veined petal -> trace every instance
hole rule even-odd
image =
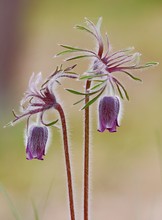
[[[118,118],[120,107],[120,105],[118,97],[110,96],[104,96],[99,102],[99,127],[98,131],[102,132],[106,129],[110,131],[108,132],[114,132],[116,131],[116,127],[119,126],[118,122]]]
[[[27,140],[26,154],[26,158],[29,160],[35,159],[42,160],[43,160],[43,156],[45,155],[45,150],[48,138],[48,128],[45,126],[31,126],[29,129]]]

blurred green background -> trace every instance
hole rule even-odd
[[[43,162],[35,160],[29,161],[25,160],[24,134],[25,120],[13,127],[3,128],[6,123],[12,119],[11,111],[13,107],[18,113],[19,103],[27,86],[32,72],[42,72],[44,77],[52,72],[62,61],[63,57],[54,59],[53,56],[61,50],[57,44],[61,43],[88,48],[94,48],[94,42],[88,35],[74,29],[74,24],[84,24],[84,16],[96,22],[99,16],[103,17],[102,33],[108,32],[113,51],[132,46],[143,55],[140,62],[155,61],[160,62],[162,57],[162,1],[158,0],[102,0],[76,1],[70,0],[66,1],[20,0],[0,0],[0,7],[0,128],[0,181],[21,216],[20,220],[34,220],[34,214],[32,206],[32,200],[38,211],[40,220],[63,220],[68,219],[67,215],[68,211],[65,181],[64,161],[60,131],[56,128],[51,129],[52,137],[50,148]],[[162,220],[162,214],[162,108],[162,83],[161,64],[157,67],[135,73],[142,79],[144,83],[137,83],[125,77],[121,77],[129,93],[130,101],[124,101],[124,113],[122,123],[117,133],[111,134],[107,132],[101,134],[97,132],[97,108],[95,104],[92,111],[91,142],[91,220]],[[82,203],[82,136],[82,112],[78,111],[81,106],[71,106],[76,100],[76,96],[66,93],[63,89],[64,87],[77,88],[82,88],[82,84],[66,80],[58,90],[59,96],[62,101],[67,112],[68,124],[71,141],[71,150],[73,162],[73,169],[75,176],[75,195],[78,211],[77,220],[81,219]],[[8,201],[2,190],[0,194],[0,219],[7,220],[12,220],[14,217]],[[87,68],[88,62],[83,60],[78,63],[77,71],[82,74]],[[54,112],[49,115],[50,119],[58,117]]]

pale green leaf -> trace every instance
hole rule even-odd
[[[70,89],[66,89],[67,91],[77,95],[93,95],[97,93],[103,89],[101,88],[93,92],[79,92],[75,90]]]
[[[46,127],[47,126],[51,126],[57,123],[58,121],[58,119],[54,121],[49,123],[44,123]]]
[[[151,67],[159,64],[158,62],[149,62],[141,66],[134,67],[134,69],[139,69]]]
[[[86,51],[83,49],[74,47],[66,45],[64,45],[60,44],[60,46],[69,50],[76,51],[74,52],[79,51]]]
[[[127,99],[128,101],[129,99],[129,97],[127,92],[123,85],[119,82],[117,81],[118,84],[122,89]]]
[[[107,76],[107,74],[102,74],[98,73],[98,74],[87,75],[83,76],[80,77],[80,80],[87,79],[92,79],[98,77]]]
[[[58,56],[63,55],[68,53],[77,52],[73,50],[64,50],[66,51],[62,51],[55,55]]]
[[[84,98],[74,103],[73,105],[76,105],[85,100],[85,96]]]
[[[130,77],[135,80],[143,82],[142,81],[141,79],[134,76],[128,72],[126,71],[121,71],[126,74]]]
[[[94,55],[79,55],[81,56],[77,56],[66,59],[66,61],[69,61],[78,59],[90,57],[94,57]]]
[[[116,84],[117,89],[121,98],[124,99],[122,93],[118,84]]]
[[[106,82],[104,81],[102,82],[101,82],[93,86],[88,90],[92,91],[90,90],[95,90],[97,88],[101,86]]]
[[[83,106],[81,110],[82,110],[88,107],[94,103],[101,95],[104,91],[106,87],[104,87],[100,93],[88,102]]]
[[[83,30],[93,35],[95,34],[87,28],[85,28],[85,27],[80,25],[76,25],[75,27],[80,30]]]

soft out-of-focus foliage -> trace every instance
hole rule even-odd
[[[3,73],[4,65],[0,64],[0,82],[10,86],[1,88],[1,98],[5,97],[5,109],[2,101],[0,107],[0,181],[4,186],[16,208],[20,211],[23,220],[34,218],[32,203],[33,200],[41,219],[67,219],[66,215],[68,211],[66,204],[66,194],[64,162],[60,137],[60,133],[56,127],[51,130],[52,135],[51,146],[44,161],[26,161],[23,136],[25,123],[21,122],[13,127],[2,129],[3,125],[12,119],[11,111],[13,107],[18,112],[19,101],[27,87],[28,81],[32,73],[42,71],[44,76],[50,74],[61,61],[62,57],[55,59],[51,58],[61,50],[56,43],[65,43],[88,48],[94,46],[94,41],[87,35],[72,28],[75,24],[83,23],[85,16],[96,22],[99,16],[103,16],[103,22],[102,31],[108,33],[113,49],[116,50],[130,46],[134,46],[136,50],[142,53],[141,61],[161,61],[162,55],[161,45],[162,33],[162,1],[136,1],[120,0],[112,1],[108,0],[94,1],[39,1],[35,0],[21,3],[21,6],[17,6],[20,13],[20,19],[13,35],[19,34],[19,38],[13,50],[12,55],[14,62],[11,69],[7,69],[6,75]],[[162,162],[162,119],[161,115],[162,103],[162,77],[159,64],[158,67],[138,72],[137,76],[143,79],[143,83],[137,83],[124,76],[120,76],[122,81],[126,86],[130,97],[130,102],[124,101],[123,120],[117,134],[97,133],[96,109],[94,104],[92,112],[92,156],[91,160],[92,174],[92,220],[105,219],[121,220],[140,219],[153,219],[160,220],[162,216],[161,206],[162,200],[162,181],[161,176]],[[67,111],[68,125],[71,138],[71,147],[75,177],[76,197],[79,209],[78,213],[81,214],[82,154],[82,113],[77,106],[71,106],[76,100],[75,95],[70,94],[63,90],[64,86],[77,89],[83,85],[77,82],[72,82],[67,79],[57,91]],[[14,219],[7,201],[0,191],[0,219],[9,220]],[[1,14],[1,33],[5,32],[4,26],[7,16],[8,6],[5,4],[3,16]],[[82,60],[77,68],[79,73],[85,71],[88,63]],[[11,65],[5,52],[1,50],[0,55],[5,61],[5,65]],[[8,44],[7,39],[13,43],[11,38],[0,38],[2,45]],[[52,120],[56,118],[56,113],[51,111],[48,117]]]

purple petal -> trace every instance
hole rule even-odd
[[[48,136],[48,130],[46,126],[32,126],[31,128],[30,126],[28,137],[26,151],[26,157],[29,161],[30,160],[34,159],[43,160],[43,156],[45,155],[45,150],[47,142]]]
[[[117,97],[111,96],[106,96],[102,98],[99,103],[99,127],[98,131],[102,132],[106,129],[110,131],[108,132],[116,132],[116,127],[120,125],[118,125],[118,121],[119,107],[120,109],[119,103],[119,99]]]

